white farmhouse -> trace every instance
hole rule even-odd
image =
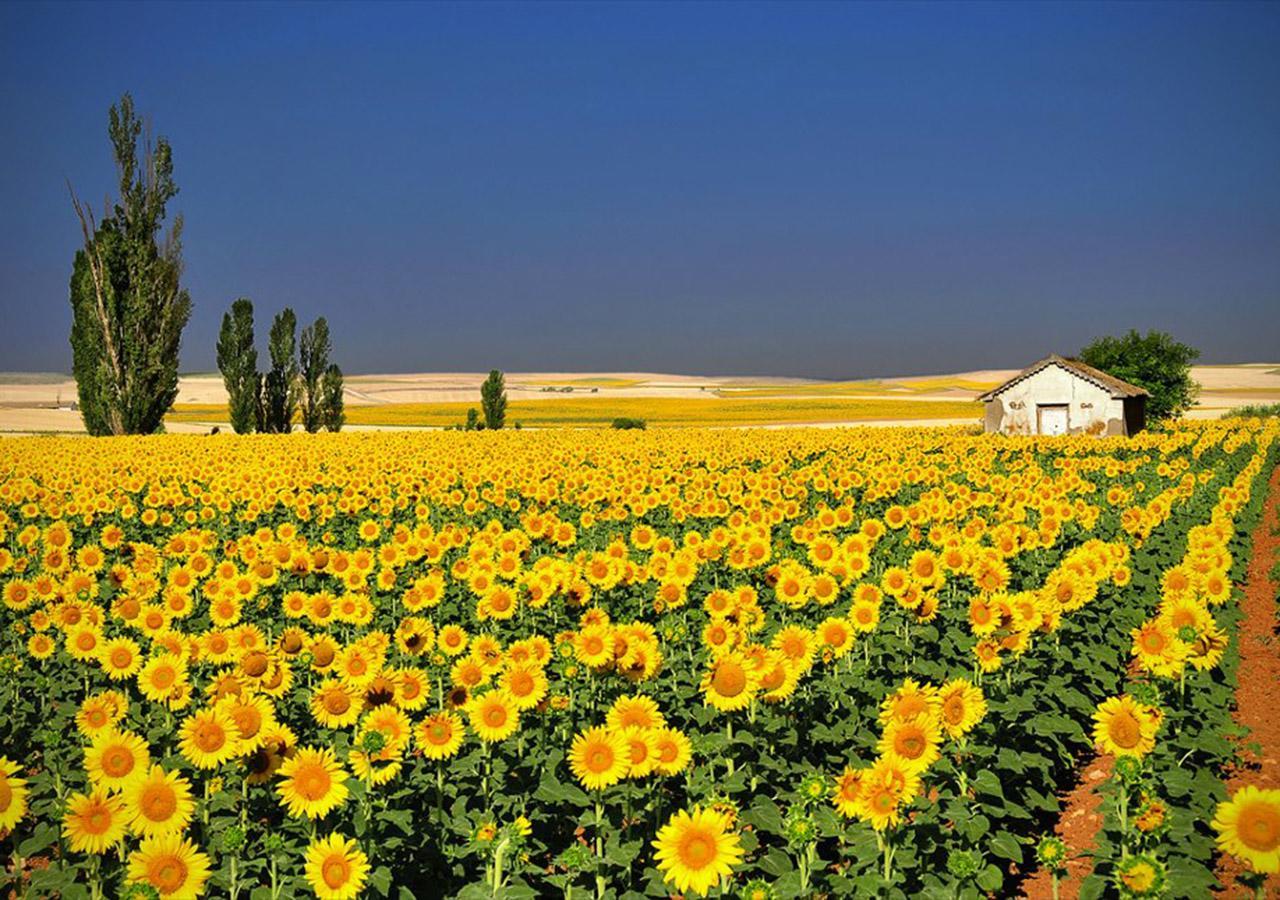
[[[978,398],[985,403],[985,431],[1015,435],[1056,435],[1060,434],[1131,435],[1144,428],[1147,391],[1075,360],[1051,355],[1024,370],[1008,381]]]

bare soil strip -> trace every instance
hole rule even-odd
[[[1238,638],[1241,657],[1238,673],[1235,721],[1251,730],[1240,753],[1245,762],[1228,777],[1227,788],[1232,793],[1248,784],[1268,790],[1280,788],[1280,710],[1275,697],[1280,686],[1280,641],[1277,637],[1277,596],[1280,586],[1271,580],[1271,571],[1276,564],[1280,543],[1280,466],[1271,473],[1268,495],[1261,518],[1255,531],[1242,604],[1244,615],[1239,627]],[[1226,888],[1218,895],[1224,897],[1249,897],[1252,893],[1235,881],[1246,869],[1240,862],[1223,854],[1215,872]],[[1272,875],[1267,880],[1266,896],[1280,896],[1280,876]],[[1258,753],[1247,745],[1258,744]]]
[[[1079,895],[1081,884],[1093,872],[1093,859],[1090,855],[1104,820],[1103,797],[1097,790],[1112,776],[1113,757],[1108,754],[1091,758],[1084,767],[1077,785],[1062,798],[1063,809],[1053,832],[1067,845],[1069,857],[1066,873],[1059,882],[1059,897],[1063,900],[1071,900]],[[1030,900],[1052,900],[1052,880],[1048,871],[1041,868],[1032,873],[1023,884],[1024,896]]]

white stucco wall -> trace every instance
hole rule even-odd
[[[1111,397],[1109,392],[1057,365],[1051,365],[1003,391],[986,403],[986,431],[1010,434],[1037,434],[1037,409],[1039,405],[1067,404],[1068,408],[1068,427],[1070,433],[1125,434],[1123,399]]]

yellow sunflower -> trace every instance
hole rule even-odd
[[[368,858],[355,841],[335,833],[323,838],[317,838],[307,849],[305,859],[305,878],[319,900],[351,900],[361,893],[369,872]]]
[[[646,695],[623,695],[616,699],[606,715],[606,724],[610,729],[619,730],[633,726],[643,728],[660,728],[666,725],[665,719],[656,702]]]
[[[73,794],[68,800],[63,822],[63,833],[70,847],[74,852],[100,854],[125,837],[126,821],[123,800],[117,795],[111,795],[101,788],[94,788],[89,794]]]
[[[125,789],[123,796],[125,811],[131,830],[142,837],[152,837],[183,831],[193,815],[194,803],[191,798],[190,783],[176,772],[166,772],[160,765],[154,765],[146,776],[136,781]]]
[[[658,759],[657,737],[654,731],[636,726],[631,726],[621,731],[621,735],[626,746],[628,758],[628,778],[642,778],[655,770]]]
[[[861,781],[863,772],[847,766],[841,774],[836,777],[832,792],[832,803],[836,810],[843,816],[847,818],[853,818],[858,815],[859,801],[861,794]]]
[[[594,727],[576,736],[570,748],[569,759],[572,772],[588,790],[601,790],[618,782],[627,774],[629,757],[627,744],[618,732],[599,727]]]
[[[892,719],[885,727],[878,746],[881,753],[896,760],[909,772],[919,774],[939,758],[940,729],[937,722],[927,717],[919,717],[907,720]]]
[[[665,882],[673,883],[682,893],[695,892],[705,894],[723,878],[731,874],[733,865],[741,863],[743,852],[738,835],[730,830],[729,822],[724,814],[714,810],[695,807],[692,811],[679,811],[659,830],[653,844],[656,850],[655,859]]]
[[[14,826],[22,819],[26,811],[28,790],[24,779],[16,777],[21,770],[21,766],[0,755],[0,833],[13,830]]]
[[[1280,872],[1280,790],[1271,789],[1263,790],[1251,785],[1239,790],[1227,801],[1217,806],[1212,824],[1218,835],[1217,842],[1220,849],[1246,862],[1254,872],[1272,874]]]
[[[278,771],[282,779],[276,787],[282,802],[292,816],[322,817],[345,802],[349,793],[345,783],[347,775],[332,749],[299,748],[295,755],[285,760]]]
[[[445,711],[429,715],[418,724],[415,730],[416,744],[426,759],[440,760],[450,758],[456,754],[460,748],[464,737],[465,727],[461,718],[454,713]]]
[[[345,728],[355,723],[359,718],[365,703],[363,694],[357,686],[347,684],[335,678],[323,680],[313,691],[310,700],[311,713],[318,723],[329,728]]]
[[[197,768],[212,769],[233,758],[239,754],[239,735],[235,722],[224,710],[214,708],[197,711],[186,719],[181,726],[179,746],[181,754]]]
[[[131,883],[145,884],[155,889],[161,900],[195,900],[202,892],[210,873],[210,858],[193,843],[177,832],[144,839],[137,850],[130,854],[128,864],[128,878]]]
[[[708,703],[720,711],[734,711],[747,707],[755,697],[760,685],[760,675],[753,666],[749,665],[745,656],[737,651],[731,651],[711,661],[710,668],[704,673],[700,687]]]
[[[654,770],[664,775],[674,775],[684,770],[692,760],[692,745],[690,739],[681,731],[668,727],[654,729],[655,756]]]
[[[509,697],[502,691],[494,690],[472,700],[468,705],[467,710],[471,729],[485,742],[496,742],[504,740],[514,734],[519,726],[519,711]]]
[[[964,679],[956,679],[949,682],[939,689],[937,696],[941,703],[940,710],[942,727],[952,739],[963,737],[981,721],[987,712],[987,705],[981,689]]]
[[[509,665],[498,678],[498,687],[505,692],[517,709],[526,710],[535,707],[546,697],[548,690],[548,681],[542,669],[533,663]]]
[[[115,680],[124,680],[134,675],[142,666],[139,644],[128,638],[121,637],[105,642],[98,653],[99,662],[110,679]]]
[[[1095,743],[1102,752],[1120,756],[1143,757],[1154,748],[1156,735],[1163,719],[1159,709],[1139,703],[1127,694],[1107,699],[1100,704],[1095,714],[1093,735]]]
[[[113,728],[97,735],[90,746],[86,748],[84,766],[92,783],[112,791],[117,791],[145,776],[150,765],[150,754],[146,742],[139,736],[127,731],[120,731]]]

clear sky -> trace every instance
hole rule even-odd
[[[80,236],[64,181],[97,205],[114,184],[105,111],[126,90],[173,148],[194,313],[184,339],[183,370],[211,371],[219,319],[237,295],[254,299],[262,346],[270,314],[290,304],[303,322],[324,314],[335,331],[336,358],[348,371],[623,370],[850,377],[1022,366],[1049,352],[1072,353],[1096,334],[1157,327],[1202,348],[1205,362],[1280,361],[1280,3],[922,5],[590,4],[7,4],[0,5],[0,370],[70,370],[68,276]]]

